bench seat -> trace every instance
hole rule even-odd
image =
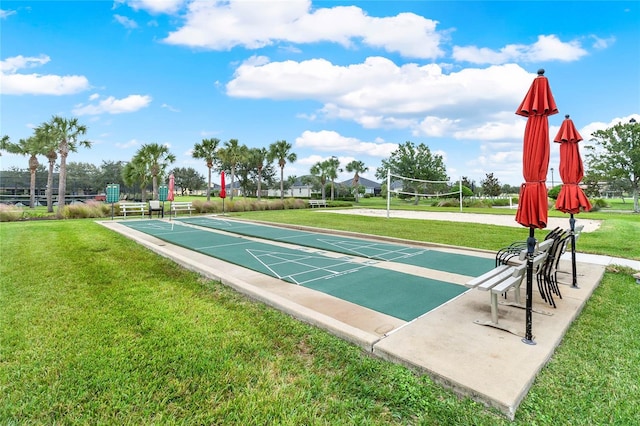
[[[126,219],[128,213],[130,214],[132,213],[139,214],[144,217],[147,209],[146,207],[146,203],[138,202],[120,202],[119,205],[120,211]]]
[[[177,213],[180,211],[188,211],[190,216],[193,210],[192,203],[193,202],[172,202],[170,208],[170,213],[176,217],[177,217]]]
[[[309,207],[313,208],[316,207],[327,207],[327,205],[326,200],[320,199],[310,199],[308,202]]]

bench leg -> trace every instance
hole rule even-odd
[[[475,320],[474,323],[480,325],[487,326],[505,331],[520,337],[525,337],[525,333],[519,330],[516,330],[510,327],[502,325],[498,323],[498,295],[492,292],[491,295],[491,321],[485,321]]]

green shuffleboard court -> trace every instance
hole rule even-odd
[[[304,286],[406,321],[410,321],[435,308],[466,291],[466,287],[442,281],[376,267],[379,262],[374,260],[365,263],[355,262],[349,255],[338,258],[327,256],[308,247],[297,249],[285,248],[275,245],[268,240],[262,242],[184,224],[179,221],[142,220],[120,222],[125,226],[174,244],[298,285]],[[271,232],[276,232],[278,228],[266,227]]]
[[[178,220],[181,222],[237,234],[288,243],[356,256],[385,261],[389,261],[423,267],[436,270],[470,276],[479,276],[495,267],[494,260],[481,257],[450,253],[426,248],[417,248],[405,246],[399,244],[374,242],[356,238],[318,233],[244,222],[214,217],[191,217]]]

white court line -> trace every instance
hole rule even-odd
[[[324,267],[319,267],[303,262],[298,261],[300,260],[321,259],[326,260],[330,260],[330,258],[315,256],[304,256],[297,259],[289,259],[277,256],[277,254],[285,255],[278,252],[267,252],[260,255],[255,254],[250,250],[246,251],[259,262],[275,276],[280,279],[288,278],[298,285],[302,285],[313,281],[330,278],[353,272],[369,266],[364,265],[343,271],[332,270],[330,266],[335,266],[349,264],[358,264],[354,262],[348,261],[337,262],[332,265],[328,265]],[[292,274],[281,275],[272,268],[275,266],[287,265],[285,264],[293,264],[310,268],[304,271]],[[299,281],[294,277],[315,272],[320,271],[328,272],[325,275],[304,281]],[[272,263],[268,263],[262,259],[266,257],[272,259],[274,258],[282,260],[282,262]]]
[[[383,260],[391,261],[404,258],[407,258],[422,254],[430,250],[418,249],[413,249],[408,247],[397,250],[392,250],[379,248],[375,248],[384,244],[376,243],[364,244],[356,246],[352,246],[352,241],[344,240],[335,241],[329,240],[317,239],[326,244],[357,254],[362,257],[369,258],[375,257],[385,259]],[[374,255],[366,254],[357,250],[364,250],[367,249],[377,250],[378,253]],[[385,257],[392,254],[402,254],[395,257],[389,258]],[[407,253],[406,250],[416,250],[416,251]]]

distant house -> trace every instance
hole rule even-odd
[[[381,184],[362,177],[360,177],[357,183],[365,188],[365,194],[380,195],[381,191]],[[353,178],[344,181],[340,183],[340,184],[350,188],[353,186]]]
[[[296,179],[292,186],[288,189],[284,189],[284,197],[305,198],[310,198],[313,191],[312,185],[308,184],[303,184],[301,178],[296,178]],[[279,182],[276,182],[277,189],[268,189],[267,194],[268,197],[280,197]]]

